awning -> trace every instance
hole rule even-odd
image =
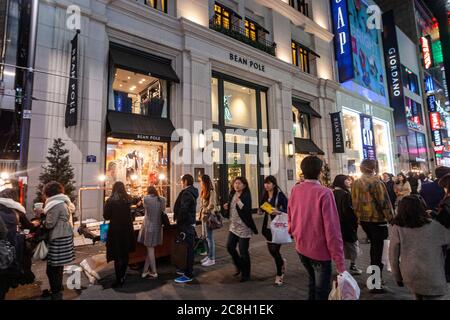
[[[295,99],[292,100],[292,105],[297,108],[300,113],[308,114],[311,116],[318,118],[322,118],[320,114],[312,108],[311,107],[309,104]]]
[[[226,6],[221,3],[217,3],[216,1],[216,4],[230,12],[230,13],[239,19],[242,20],[242,16],[241,16],[235,11],[229,7]]]
[[[170,119],[160,118],[152,118],[147,116],[125,113],[114,111],[109,111],[107,117],[107,135],[111,137],[126,139],[157,141],[170,142],[172,134],[175,128]]]
[[[324,155],[324,153],[311,139],[307,139],[295,138],[295,152],[300,154],[319,155]]]
[[[179,83],[180,81],[176,73],[171,66],[171,60],[159,57],[132,49],[128,49],[116,44],[112,44],[110,48],[110,54],[113,62],[116,66],[125,68],[132,71],[167,80]]]

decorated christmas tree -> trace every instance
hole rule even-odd
[[[51,181],[57,181],[63,185],[66,195],[74,202],[76,197],[74,193],[75,192],[74,170],[70,163],[69,156],[69,150],[65,148],[64,142],[59,138],[54,140],[53,145],[48,151],[48,155],[46,158],[49,163],[47,166],[43,166],[43,171],[39,177],[39,181],[40,181],[37,192],[35,202],[43,202],[43,196],[42,191],[45,184]]]
[[[332,183],[331,178],[331,174],[329,166],[327,162],[325,160],[324,162],[321,177],[320,176],[321,183],[323,186],[330,187]]]

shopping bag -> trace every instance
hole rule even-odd
[[[33,256],[33,260],[45,260],[47,256],[48,252],[48,249],[46,244],[45,241],[41,241],[37,246],[34,252]]]
[[[171,261],[174,266],[178,269],[184,270],[186,268],[187,256],[187,249],[188,251],[187,245],[185,241],[185,235],[184,233],[180,233],[176,238],[173,244],[171,254]]]
[[[337,281],[333,281],[333,287],[329,295],[329,300],[359,300],[360,294],[360,289],[355,279],[346,271],[337,276]]]
[[[382,257],[382,262],[386,267],[387,271],[390,272],[392,271],[389,259],[389,250],[390,240],[384,240],[384,243]]]
[[[337,281],[333,281],[332,288],[332,289],[329,295],[328,300],[341,300],[340,293],[338,287]]]
[[[100,241],[105,242],[107,241],[107,237],[109,228],[109,224],[105,224],[107,223],[105,221],[104,223],[100,225]]]
[[[292,239],[289,233],[288,228],[288,215],[285,213],[281,213],[283,214],[278,215],[272,220],[271,225],[272,239],[272,243],[278,244],[282,244],[291,243]]]

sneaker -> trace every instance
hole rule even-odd
[[[207,259],[209,260],[206,260],[203,264],[202,262],[202,266],[207,267],[215,265],[215,260]]]
[[[275,283],[275,285],[279,286],[283,285],[284,281],[284,277],[283,275],[281,276],[276,276]]]
[[[202,264],[208,260],[209,260],[209,257],[207,256],[205,257],[201,260],[201,262]]]
[[[180,277],[179,277],[174,280],[177,283],[187,283],[192,281],[193,279],[188,277],[184,275]]]
[[[362,270],[357,268],[356,265],[352,265],[349,270],[350,272],[350,274],[355,275],[360,275],[364,272]]]
[[[209,255],[208,254],[208,252],[206,251],[200,252],[200,255],[203,256]]]
[[[145,272],[144,273],[143,272],[141,276],[142,278],[146,278],[151,274],[149,272]]]
[[[149,273],[149,276],[154,279],[158,278],[158,274],[156,273]]]

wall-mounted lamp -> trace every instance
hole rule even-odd
[[[206,140],[205,135],[203,131],[203,130],[199,133],[198,140],[198,145],[199,149],[203,152],[206,145]]]
[[[292,141],[289,141],[288,144],[288,157],[292,158],[294,155],[294,145]]]

